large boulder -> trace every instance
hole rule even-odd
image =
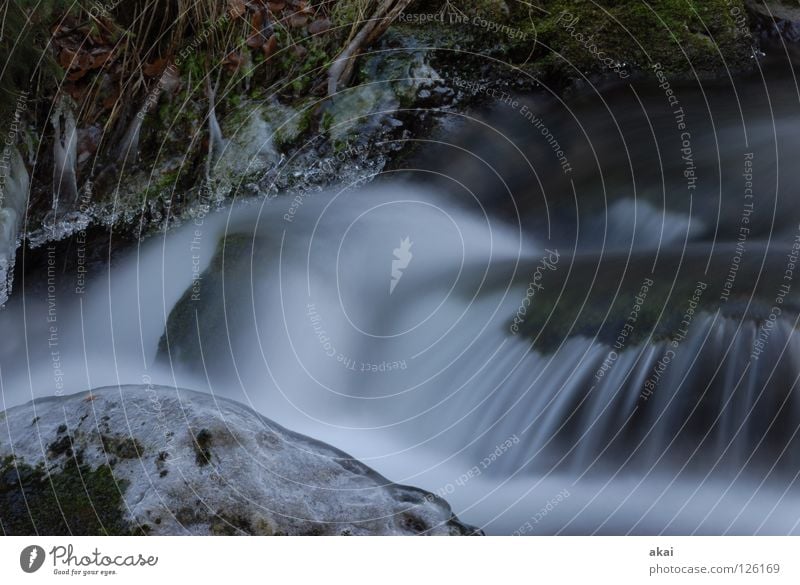
[[[0,413],[0,529],[7,534],[119,534],[404,535],[466,535],[480,532],[458,521],[445,501],[421,489],[393,484],[372,469],[331,446],[287,430],[239,403],[199,392],[149,385],[104,388],[67,396],[43,398]]]

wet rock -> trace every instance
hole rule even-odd
[[[773,1],[757,2],[751,0],[746,3],[746,8],[750,15],[754,34],[762,45],[780,45],[782,41],[793,43],[800,41],[800,8]]]
[[[225,291],[226,281],[228,287],[243,275],[260,274],[259,262],[253,262],[254,236],[230,233],[218,243],[214,256],[205,271],[187,289],[169,314],[165,331],[159,342],[157,360],[162,364],[178,368],[194,368],[204,361],[204,355],[216,355],[224,364],[225,371],[235,376],[236,365],[233,356],[248,349],[247,344],[235,336],[230,336],[225,333],[232,324],[249,323],[253,320],[253,296],[245,291],[246,301],[237,295],[235,301],[220,304],[219,299],[226,298]]]
[[[444,81],[436,70],[432,67],[430,51],[420,45],[414,38],[388,33],[373,54],[362,57],[356,81],[348,88],[344,88],[324,105],[323,124],[335,149],[339,148],[344,144],[356,142],[366,142],[374,145],[391,137],[387,132],[386,121],[397,112],[421,106],[424,99],[420,99],[420,94],[431,96],[434,89],[444,85]]]
[[[224,149],[212,167],[213,176],[221,183],[228,183],[226,191],[240,183],[243,177],[261,174],[280,159],[273,144],[275,131],[263,117],[262,109],[255,104],[245,101],[231,113],[227,117],[222,126],[225,143]],[[223,189],[223,184],[217,187]]]
[[[287,430],[241,404],[194,391],[155,386],[128,386],[101,388],[69,396],[45,398],[0,413],[0,527],[7,534],[225,534],[298,535],[377,534],[400,535],[422,534],[471,535],[477,530],[458,521],[444,500],[420,489],[394,484],[373,470],[331,446]]]

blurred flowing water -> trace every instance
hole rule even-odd
[[[487,106],[479,122],[464,118],[446,127],[450,143],[424,146],[408,169],[394,169],[369,188],[346,185],[289,199],[240,202],[142,244],[92,275],[85,291],[76,291],[75,275],[54,252],[41,251],[46,273],[20,289],[0,314],[0,356],[4,408],[40,396],[107,385],[157,383],[195,388],[243,401],[281,424],[341,447],[396,482],[418,485],[444,496],[463,519],[498,534],[681,533],[797,533],[800,515],[795,482],[800,473],[798,377],[800,366],[794,267],[800,213],[794,202],[800,178],[791,159],[800,149],[797,89],[784,72],[771,82],[757,78],[732,85],[674,87],[681,104],[669,104],[661,87],[614,88],[564,104],[540,97],[530,102],[570,158],[573,174],[554,163],[552,149],[505,105]],[[687,129],[676,127],[676,106],[684,109]]]

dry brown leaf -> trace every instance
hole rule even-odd
[[[67,81],[78,81],[86,75],[88,71],[84,69],[78,69],[80,70],[70,71],[66,76]]]
[[[276,52],[278,45],[277,37],[274,33],[262,47],[262,50],[266,59],[270,59],[272,55]]]
[[[239,68],[244,61],[244,60],[238,52],[234,51],[228,54],[222,64],[229,70],[235,71]]]
[[[112,51],[108,49],[104,48],[99,48],[93,50],[90,55],[89,69],[97,69],[102,67],[108,62],[109,62],[112,56]]]
[[[119,91],[116,91],[105,95],[102,100],[101,104],[103,108],[108,110],[113,109],[120,97]]]
[[[299,11],[307,15],[313,15],[314,12],[313,9],[306,0],[300,0],[296,5]]]
[[[251,22],[252,28],[257,31],[261,31],[262,27],[264,23],[264,12],[261,10],[257,10],[253,15]]]
[[[255,32],[248,37],[246,41],[247,46],[254,49],[261,47],[265,43],[267,39],[259,32]]]
[[[293,14],[289,19],[288,23],[291,28],[301,28],[305,26],[308,22],[308,17],[302,14]]]
[[[228,9],[229,13],[232,18],[238,18],[242,16],[246,11],[246,6],[244,0],[228,0]]]
[[[315,20],[309,25],[308,32],[313,35],[324,33],[330,29],[332,25],[331,21],[325,18]]]
[[[77,53],[70,49],[65,47],[60,52],[58,56],[58,61],[60,66],[65,69],[68,69],[73,66]]]
[[[167,63],[167,59],[163,58],[156,58],[153,62],[145,64],[142,68],[144,75],[148,77],[155,77],[159,75],[163,72],[166,67]]]

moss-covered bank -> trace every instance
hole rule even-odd
[[[561,84],[584,75],[631,74],[649,69],[657,62],[671,75],[686,77],[709,77],[751,67],[752,38],[743,0],[659,0],[652,2],[637,0],[555,0],[534,2],[485,0],[469,0],[465,2],[417,2],[411,7],[417,17],[407,18],[399,25],[409,28],[427,28],[421,34],[436,46],[451,50],[490,56],[508,64],[507,76],[516,67],[552,83]]]

